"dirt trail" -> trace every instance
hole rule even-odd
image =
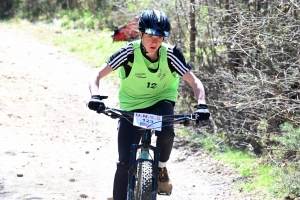
[[[86,108],[85,103],[90,97],[87,86],[87,80],[94,70],[74,57],[62,53],[58,48],[41,43],[34,39],[16,31],[1,27],[0,32],[0,185],[0,199],[9,200],[46,200],[55,199],[62,200],[89,199],[104,200],[112,195],[112,185],[117,157],[116,140],[116,121],[92,112]],[[174,186],[173,194],[169,196],[159,196],[158,200],[171,199],[190,199],[195,200],[202,199],[250,199],[230,189],[234,179],[239,178],[231,170],[210,158],[204,151],[192,152],[180,138],[176,137],[176,142],[168,166]],[[104,94],[110,94],[110,100],[105,103],[111,106],[117,106],[115,86],[103,82],[101,86]],[[239,194],[239,198],[235,196]]]

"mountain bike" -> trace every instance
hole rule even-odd
[[[133,144],[131,148],[131,167],[128,174],[129,177],[128,182],[127,196],[127,200],[156,200],[157,194],[161,194],[170,195],[172,192],[166,193],[162,193],[158,190],[158,186],[157,182],[158,178],[158,164],[159,160],[160,148],[156,146],[151,145],[151,137],[156,130],[160,131],[162,127],[162,121],[170,121],[170,124],[177,122],[181,122],[183,125],[187,126],[190,120],[195,120],[195,113],[187,114],[165,115],[161,116],[145,113],[139,113],[121,110],[109,107],[105,107],[105,111],[97,111],[98,114],[102,113],[114,119],[119,118],[125,118],[136,126],[141,127],[140,131],[142,136],[140,144]]]

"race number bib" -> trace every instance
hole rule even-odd
[[[162,116],[155,115],[151,114],[143,113],[134,113],[134,116],[133,125],[140,127],[147,128],[149,129],[161,131],[162,123]]]

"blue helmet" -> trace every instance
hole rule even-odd
[[[163,12],[156,10],[148,10],[144,12],[143,12],[140,17],[138,23],[138,29],[143,33],[149,34],[151,35],[167,37],[170,35],[171,25],[170,27],[170,22],[166,14]]]

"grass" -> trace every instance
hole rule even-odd
[[[259,159],[256,157],[252,157],[252,156],[241,151],[233,150],[228,149],[225,153],[219,154],[215,156],[216,159],[221,161],[224,163],[228,164],[240,174],[245,178],[246,182],[242,181],[238,186],[238,188],[249,192],[254,191],[259,191],[266,196],[272,196],[273,191],[277,191],[278,187],[276,187],[280,181],[277,175],[277,168],[271,165],[264,165],[259,163]]]
[[[100,66],[107,60],[110,55],[126,44],[126,42],[113,42],[111,36],[112,32],[108,30],[100,31],[91,31],[79,29],[66,29],[62,27],[55,23],[47,24],[40,23],[36,24],[32,24],[27,21],[14,19],[0,24],[0,25],[8,28],[12,28],[17,29],[33,36],[42,41],[59,47],[67,52],[73,53],[77,57],[86,61],[90,64],[94,66]]]
[[[93,33],[80,30],[70,31],[72,30],[66,30],[62,32],[61,31],[60,36],[53,38],[53,44],[64,48],[69,51],[77,54],[91,63],[98,66],[105,62],[108,57],[119,48],[124,45],[124,42],[117,43],[117,42],[112,43],[112,38],[110,37],[110,33],[104,32],[97,32]]]
[[[284,199],[288,193],[285,189],[283,183],[279,174],[282,173],[282,169],[274,165],[269,164],[265,164],[261,157],[251,156],[246,152],[239,150],[234,150],[228,147],[226,144],[222,143],[222,145],[216,145],[224,138],[222,134],[218,134],[212,135],[207,133],[199,134],[193,134],[191,130],[182,128],[176,130],[176,133],[185,137],[189,141],[189,145],[194,148],[203,148],[209,152],[215,159],[231,167],[235,171],[240,174],[242,178],[237,182],[236,186],[235,186],[237,190],[243,191],[253,195],[257,194],[264,197],[263,199],[269,200]]]

